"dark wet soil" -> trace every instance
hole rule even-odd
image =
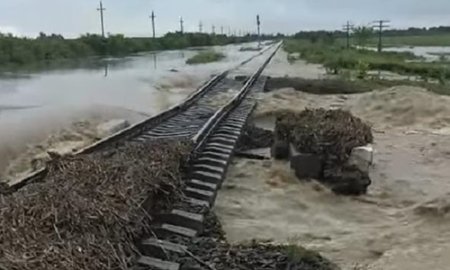
[[[237,147],[238,151],[244,151],[253,149],[266,148],[271,147],[274,141],[274,135],[272,131],[263,129],[256,126],[252,124],[248,124],[245,129],[238,143]]]
[[[331,79],[317,80],[298,78],[270,78],[267,82],[265,87],[265,91],[268,92],[279,89],[284,88],[293,88],[299,91],[315,94],[351,94],[367,92],[372,91],[375,87],[365,83],[355,81],[354,82],[336,79]]]
[[[255,269],[268,270],[335,270],[339,269],[336,265],[324,258],[319,254],[313,251],[307,250],[299,246],[281,246],[273,245],[267,242],[260,242],[254,241],[238,245],[232,245],[227,242],[223,231],[219,221],[214,213],[209,213],[206,218],[205,229],[200,236],[192,240],[181,237],[171,237],[171,241],[188,246],[188,251],[186,255],[182,256],[175,254],[169,254],[167,259],[179,262],[182,270],[209,270],[213,269],[218,270],[242,269],[251,270]]]

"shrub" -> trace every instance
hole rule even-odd
[[[185,62],[188,64],[197,64],[215,62],[221,60],[221,59],[225,58],[225,55],[221,53],[213,51],[202,51],[190,58]]]

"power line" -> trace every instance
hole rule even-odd
[[[257,23],[258,39],[258,46],[261,46],[261,35],[260,26],[261,24],[260,17],[258,14],[256,18],[257,19]]]
[[[348,20],[346,24],[346,25],[343,26],[343,29],[346,33],[347,45],[347,49],[351,48],[350,47],[350,33],[354,26],[355,25],[351,24]]]
[[[106,10],[103,6],[102,1],[100,1],[100,7],[96,9],[100,12],[101,25],[102,37],[105,38],[105,34],[104,21],[104,11],[106,11]]]
[[[155,27],[155,20],[156,16],[155,15],[153,10],[152,13],[150,17],[152,21],[153,38],[154,40],[156,36]]]
[[[388,20],[376,20],[378,21],[374,21],[374,25],[373,26],[374,28],[378,28],[379,34],[378,48],[378,52],[382,52],[382,47],[383,49],[382,42],[382,34],[383,30],[388,28],[391,27],[387,24],[391,22]]]
[[[180,17],[180,31],[182,35],[184,32],[184,21],[182,17]]]

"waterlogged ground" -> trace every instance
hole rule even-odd
[[[374,127],[375,145],[375,164],[370,173],[373,183],[365,197],[339,197],[317,183],[303,183],[296,179],[286,163],[281,162],[235,159],[215,205],[230,242],[238,242],[254,239],[269,239],[278,243],[299,244],[319,251],[344,269],[371,270],[427,269],[446,270],[450,264],[450,184],[448,180],[450,151],[450,120],[449,97],[439,96],[420,88],[400,86],[373,92],[355,95],[315,95],[304,93],[288,88],[258,95],[259,102],[255,119],[256,123],[267,128],[273,127],[273,112],[281,109],[302,110],[307,107],[312,108],[322,107],[330,109],[342,108],[350,110],[356,115],[371,123]],[[281,52],[267,71],[276,70],[277,74],[312,78],[324,74],[316,66],[297,62],[294,66],[283,62],[284,56]]]
[[[441,56],[444,57],[445,60],[449,60],[450,52],[450,47],[436,46],[403,46],[399,47],[388,47],[383,49],[384,51],[401,52],[410,52],[419,57],[423,57],[426,61],[436,61],[440,60]],[[371,48],[372,50],[376,50],[376,48]]]
[[[19,158],[23,154],[33,156],[50,148],[62,148],[66,149],[77,148],[90,144],[100,135],[95,133],[97,125],[110,119],[125,119],[132,124],[177,104],[185,98],[213,75],[235,66],[242,61],[259,52],[240,52],[241,44],[213,48],[225,54],[226,58],[218,62],[199,65],[186,65],[186,60],[197,53],[197,50],[166,51],[141,54],[129,57],[110,59],[94,59],[73,63],[67,63],[59,69],[54,66],[50,69],[30,72],[5,72],[0,74],[0,171],[3,173],[11,171],[23,171],[34,157]],[[247,70],[254,70],[261,60],[257,59],[246,66]]]

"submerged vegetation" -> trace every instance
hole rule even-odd
[[[385,80],[381,79],[359,80],[361,79],[354,80],[350,80],[342,78],[318,79],[288,78],[285,77],[281,78],[269,78],[265,87],[265,91],[268,92],[283,88],[292,88],[298,91],[319,95],[340,94],[356,94],[368,92],[379,89],[383,89],[401,85],[413,86],[427,89],[432,92],[443,95],[450,95],[450,89],[447,85],[443,85],[434,83],[429,83],[422,81],[400,80]]]
[[[202,51],[190,58],[185,62],[188,64],[198,64],[214,62],[218,61],[226,57],[225,56],[225,55],[221,53],[212,50],[208,50],[206,51]]]
[[[187,33],[183,34],[179,33],[169,33],[162,37],[154,39],[150,38],[128,38],[121,34],[115,35],[109,35],[106,39],[98,35],[87,34],[75,39],[66,39],[62,36],[53,34],[49,35],[42,33],[36,38],[23,38],[15,37],[10,34],[0,34],[0,67],[7,68],[21,67],[38,63],[49,63],[56,60],[74,59],[92,56],[106,55],[109,56],[122,56],[140,52],[171,49],[181,49],[189,47],[201,46],[224,45],[234,43],[247,42],[256,40],[257,36],[249,35],[242,37],[229,37],[225,35],[213,35],[197,33]]]
[[[411,76],[418,76],[424,80],[433,79],[443,83],[450,78],[450,71],[447,62],[424,62],[413,54],[408,52],[383,52],[379,53],[375,51],[366,49],[351,48],[347,49],[339,42],[328,36],[326,39],[318,40],[292,39],[285,42],[285,50],[289,53],[296,53],[309,62],[323,64],[329,73],[336,74],[340,74],[347,70],[357,70],[359,79],[364,79],[368,70],[383,70]]]
[[[450,26],[437,26],[439,27],[421,28],[411,27],[407,29],[390,29],[383,31],[384,46],[450,46]],[[327,31],[302,31],[295,34],[293,38],[300,39],[305,39],[316,40],[323,39],[327,36],[332,36],[344,44],[346,40],[346,32],[338,30],[333,32]],[[367,45],[376,47],[379,39],[374,35],[374,31],[371,27],[367,26],[357,26],[354,30],[355,34],[362,33],[369,34],[365,40]],[[354,41],[358,44],[363,36],[359,35],[355,35]]]

